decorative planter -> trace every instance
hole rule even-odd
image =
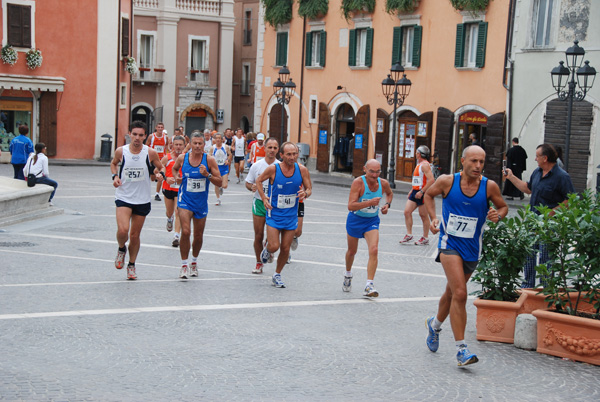
[[[545,300],[546,295],[538,294],[542,289],[522,289],[520,293],[528,295],[521,309],[518,313],[521,314],[530,314],[536,310],[543,310],[548,309],[548,304]],[[583,294],[581,299],[579,300],[578,311],[593,313],[595,311],[592,305],[585,300],[583,300]],[[578,292],[569,292],[569,296],[574,306],[578,296]]]
[[[545,310],[537,310],[532,313],[537,319],[537,352],[588,363],[596,365],[600,365],[600,320],[567,315]]]
[[[529,295],[523,293],[516,302],[509,302],[479,299],[474,300],[474,304],[477,308],[477,318],[476,322],[477,332],[476,340],[490,341],[508,343],[514,343],[515,320],[518,314]]]

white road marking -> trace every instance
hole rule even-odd
[[[115,280],[113,281],[101,281],[79,282],[59,282],[37,283],[4,284],[0,284],[0,288],[3,287],[7,288],[14,287],[28,287],[51,286],[63,286],[86,285],[121,284],[127,284],[132,282],[124,280]],[[252,277],[244,278],[193,278],[189,281],[219,281],[242,280],[253,280],[264,279],[258,275],[253,275]],[[169,282],[180,282],[183,280],[179,278],[173,278],[171,279],[158,279],[136,280],[136,283],[146,283]],[[207,272],[204,270],[198,269],[199,272]],[[143,263],[138,265],[144,265]]]

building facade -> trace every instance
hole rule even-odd
[[[409,13],[385,12],[385,0],[376,0],[374,9],[351,12],[346,20],[341,12],[342,0],[329,0],[327,13],[317,19],[298,17],[298,3],[294,2],[291,22],[275,26],[263,25],[258,35],[265,45],[258,48],[258,60],[264,63],[257,79],[257,102],[260,106],[259,124],[262,131],[285,140],[308,144],[310,150],[309,167],[324,172],[345,172],[356,176],[362,174],[362,167],[367,159],[376,158],[382,162],[384,173],[394,161],[396,180],[410,180],[415,164],[415,150],[420,144],[431,147],[444,174],[459,170],[461,154],[472,133],[487,151],[486,175],[500,182],[501,162],[506,141],[506,107],[507,91],[503,84],[503,72],[507,49],[506,35],[510,0],[492,0],[483,12],[457,11],[448,0],[423,0]],[[412,82],[410,93],[403,104],[396,109],[396,134],[392,135],[393,106],[389,106],[382,92],[382,83],[396,61],[404,66],[406,77]],[[278,72],[283,65],[289,66],[290,75],[297,86],[290,103],[281,107],[271,85],[278,79]]]
[[[124,138],[129,123],[129,74],[126,70],[126,63],[130,50],[130,31],[131,5],[129,1],[108,0],[82,1],[72,0],[2,0],[2,40],[3,54],[10,54],[9,46],[16,51],[17,58],[13,65],[7,56],[0,65],[0,136],[3,161],[9,161],[8,142],[18,131],[19,124],[29,124],[32,142],[45,142],[49,157],[76,159],[92,159],[100,156],[102,134],[109,134],[113,141]],[[41,50],[41,61],[34,56],[27,65],[27,52]]]
[[[134,0],[134,24],[133,41],[134,53],[139,65],[139,72],[133,78],[131,120],[143,120],[152,127],[159,122],[163,122],[169,134],[175,127],[184,126],[187,134],[197,129],[220,129],[230,126],[232,117],[233,57],[234,29],[234,0]]]
[[[534,159],[536,146],[543,143],[550,143],[566,152],[566,130],[568,101],[560,101],[553,87],[550,72],[563,60],[567,66],[565,51],[577,41],[585,50],[585,57],[580,60],[589,60],[590,64],[600,71],[600,27],[592,23],[600,20],[600,3],[592,0],[533,0],[529,1],[514,1],[514,35],[508,72],[511,94],[509,98],[510,122],[510,136],[518,138],[528,154],[527,169],[523,176],[526,180],[537,166]],[[598,138],[598,123],[600,115],[600,84],[597,79],[595,84],[582,101],[574,101],[571,129],[568,172],[571,176],[577,191],[597,187],[597,167],[600,163],[600,142]]]

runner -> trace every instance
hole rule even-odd
[[[279,249],[280,251],[277,261],[277,267],[272,279],[272,285],[281,288],[286,288],[281,276],[282,270],[287,261],[294,234],[298,224],[298,218],[297,199],[302,200],[309,197],[312,193],[312,186],[308,169],[297,163],[298,153],[298,147],[293,143],[287,142],[282,145],[282,163],[269,166],[256,180],[257,189],[267,211],[266,223],[267,227],[267,244],[261,254],[261,261],[265,263],[273,260],[273,253]],[[264,192],[262,182],[269,180],[270,193],[268,198]],[[305,186],[303,190],[299,190],[301,185]]]
[[[208,154],[213,156],[217,163],[222,179],[222,186],[215,186],[215,192],[217,199],[216,205],[220,206],[222,201],[221,198],[223,192],[228,186],[228,179],[229,169],[232,157],[230,147],[223,144],[223,134],[219,133],[216,133],[213,138],[214,143]]]
[[[482,176],[486,153],[482,148],[476,145],[471,145],[464,149],[461,160],[463,171],[452,175],[441,175],[425,194],[425,204],[431,220],[431,230],[434,235],[439,231],[439,252],[436,261],[441,262],[447,279],[445,291],[440,299],[437,314],[427,319],[428,336],[425,343],[432,352],[436,352],[439,346],[439,336],[442,324],[449,315],[452,329],[458,351],[457,356],[458,365],[463,366],[478,362],[477,356],[468,350],[464,337],[467,319],[466,304],[468,293],[466,284],[477,266],[481,250],[481,239],[486,218],[496,223],[507,215],[508,208],[496,183]],[[434,197],[443,194],[441,227],[437,229],[441,221],[437,218]],[[492,201],[496,209],[489,207],[488,200]]]
[[[157,169],[160,174],[157,179],[160,183],[165,177],[164,169],[156,151],[143,144],[146,134],[146,125],[140,121],[133,121],[130,127],[130,133],[131,143],[120,147],[116,150],[111,165],[113,185],[116,189],[115,193],[116,215],[118,229],[116,235],[119,247],[115,263],[116,269],[122,269],[127,250],[126,243],[129,239],[129,262],[127,268],[127,278],[131,280],[137,279],[135,263],[140,247],[140,234],[145,221],[145,217],[151,212],[151,182],[154,178],[153,172]]]
[[[263,202],[260,197],[260,193],[257,190],[256,179],[266,168],[274,163],[280,163],[276,158],[279,147],[276,137],[269,137],[264,144],[265,152],[265,157],[252,165],[246,178],[246,188],[254,193],[252,204],[252,210],[254,233],[254,248],[256,259],[256,266],[252,273],[257,274],[262,274],[263,270],[263,264],[260,257],[261,252],[263,248],[264,233],[266,216],[266,210]],[[268,187],[269,185],[267,181],[263,181],[263,192],[269,195]]]
[[[262,133],[257,133],[256,141],[252,143],[250,151],[250,162],[251,166],[256,163],[260,160],[264,158],[266,154],[265,145],[265,135]]]
[[[167,223],[166,228],[169,233],[173,230],[173,226],[175,227],[175,231],[172,243],[173,248],[179,246],[180,230],[181,227],[179,218],[176,212],[176,199],[178,194],[179,184],[174,180],[172,169],[175,162],[181,153],[182,155],[185,144],[185,140],[183,136],[175,136],[172,141],[172,151],[162,158],[161,162],[166,169],[166,175],[167,179],[162,182],[162,189],[166,209]]]
[[[245,155],[246,151],[245,142],[245,138],[243,135],[243,130],[238,127],[236,134],[233,138],[232,146],[234,154],[234,163],[236,171],[237,180],[237,184],[239,184],[243,178],[244,164]]]
[[[348,293],[351,289],[352,274],[351,270],[358,247],[359,239],[364,237],[368,246],[369,256],[367,267],[367,280],[363,295],[367,297],[378,297],[378,293],[373,284],[378,262],[379,224],[380,222],[379,211],[385,215],[391,206],[393,194],[388,181],[379,177],[381,173],[381,165],[376,159],[370,159],[363,168],[364,175],[355,179],[352,184],[349,197],[348,208],[349,212],[347,217],[346,226],[348,247],[345,258],[346,268],[342,290]],[[386,196],[386,203],[380,208],[380,202],[384,192]]]
[[[168,151],[169,147],[169,139],[164,128],[164,124],[160,121],[156,126],[156,131],[150,135],[150,140],[149,147],[153,149],[157,152],[160,159],[164,158]],[[157,183],[155,197],[153,198],[157,201],[161,201],[160,197],[159,192],[161,188],[161,183]]]
[[[204,153],[204,137],[202,133],[196,131],[191,137],[192,148],[190,152],[179,156],[173,167],[173,176],[178,181],[181,174],[181,183],[178,198],[178,212],[181,224],[180,252],[182,263],[179,278],[198,277],[197,266],[197,260],[202,246],[204,229],[208,212],[208,198],[210,182],[217,186],[222,186],[222,179],[220,175],[218,166],[214,157]],[[188,262],[190,246],[190,240],[192,221],[193,225],[192,259],[188,271]]]

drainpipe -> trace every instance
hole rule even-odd
[[[302,108],[303,90],[304,74],[305,68],[304,64],[305,64],[306,28],[306,16],[303,19],[303,32],[302,39],[301,62],[301,67],[300,90],[299,108],[298,127],[298,143],[303,142],[301,141],[302,129],[301,123],[302,117]]]
[[[507,145],[512,140],[512,126],[511,122],[512,118],[513,79],[514,71],[514,61],[510,57],[513,39],[514,19],[516,3],[516,0],[511,0],[509,6],[509,14],[507,24],[507,30],[505,48],[503,79],[503,85],[506,90],[507,88],[508,95],[507,116]],[[506,83],[509,78],[509,84]]]
[[[115,108],[116,112],[115,117],[114,149],[116,150],[118,147],[118,124],[119,120],[120,100],[120,88],[121,52],[120,46],[122,33],[121,32],[122,27],[121,10],[121,0],[118,0],[118,24],[117,49],[116,77],[116,103]],[[130,23],[131,26],[131,20]]]
[[[133,82],[133,78],[130,73],[129,85],[128,112],[129,115],[127,124],[128,128],[131,120],[131,114],[132,110],[131,108],[132,104]],[[130,30],[129,34],[130,46],[130,50],[132,54],[133,52],[133,21],[134,17],[133,8],[133,0],[130,0],[130,15],[131,13],[130,22],[130,27],[129,25]],[[138,66],[139,64],[139,60],[137,60]]]

